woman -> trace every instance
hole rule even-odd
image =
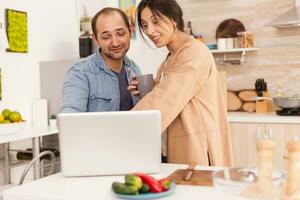
[[[156,84],[153,90],[140,100],[133,110],[143,110],[156,109],[161,111],[162,117],[162,132],[166,130],[168,135],[167,148],[168,162],[175,163],[188,163],[195,160],[199,165],[232,166],[231,136],[228,127],[226,105],[225,107],[220,81],[213,57],[206,46],[193,38],[184,32],[184,23],[182,17],[182,11],[175,0],[142,0],[137,9],[137,18],[140,31],[144,33],[158,48],[166,46],[170,53],[159,69],[156,78]],[[137,81],[132,81],[128,88],[134,96],[139,94],[136,89]]]

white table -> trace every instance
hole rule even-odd
[[[33,129],[32,127],[28,127],[23,131],[18,133],[2,135],[0,133],[0,144],[4,144],[4,148],[5,162],[4,167],[6,170],[6,184],[10,184],[10,175],[9,164],[10,160],[9,155],[9,143],[12,142],[28,139],[32,139],[32,149],[33,157],[37,156],[39,154],[40,146],[40,137],[59,133],[57,128],[52,128],[48,127],[47,129],[41,130]],[[37,162],[34,166],[34,179],[35,179],[39,178],[39,174],[38,174],[36,169],[40,168],[39,167],[39,163]]]
[[[81,177],[79,178],[64,178],[61,173],[37,180],[8,190],[4,191],[4,200],[81,200],[85,199],[92,200],[117,200],[117,199],[111,189],[112,182],[117,181],[124,182],[124,176]],[[203,199],[203,200],[218,199],[226,200],[245,199],[236,194],[238,192],[231,189],[229,191],[219,187],[188,186],[178,185],[177,186],[174,193],[169,196],[160,199],[169,200],[182,200],[186,199],[191,200],[196,200]],[[182,169],[187,167],[187,165],[167,164],[162,164],[161,173],[153,176],[160,178],[168,176],[177,169],[182,168]],[[198,166],[197,169],[208,170],[216,170],[221,168]]]
[[[11,142],[28,139],[42,137],[40,136],[45,136],[54,134],[58,133],[58,129],[56,128],[52,128],[48,127],[47,129],[41,130],[36,130],[30,127],[28,127],[23,131],[19,133],[10,134],[2,135],[0,133],[0,144]]]

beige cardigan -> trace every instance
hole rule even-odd
[[[181,47],[175,54],[169,56],[165,62],[161,66],[158,71],[156,81],[159,82],[150,93],[140,100],[133,110],[143,110],[156,109],[161,111],[162,115],[162,133],[167,127],[168,137],[167,148],[168,162],[173,163],[188,163],[191,161],[196,161],[201,165],[208,165],[210,160],[211,165],[218,166],[232,166],[232,153],[231,138],[227,118],[227,112],[222,91],[221,84],[212,54],[204,44],[192,38],[188,42]],[[163,79],[160,81],[163,72]]]

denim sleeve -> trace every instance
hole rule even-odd
[[[89,93],[88,79],[86,75],[83,70],[77,67],[73,67],[66,75],[63,87],[63,105],[61,109],[62,114],[63,113],[82,112],[86,112],[87,108]]]
[[[140,68],[135,62],[131,61],[135,70],[136,76],[142,75],[142,73]]]

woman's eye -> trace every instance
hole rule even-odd
[[[147,25],[143,25],[143,29],[146,30],[148,29],[148,26]]]
[[[147,25],[146,24],[142,24],[143,29],[147,29]]]

